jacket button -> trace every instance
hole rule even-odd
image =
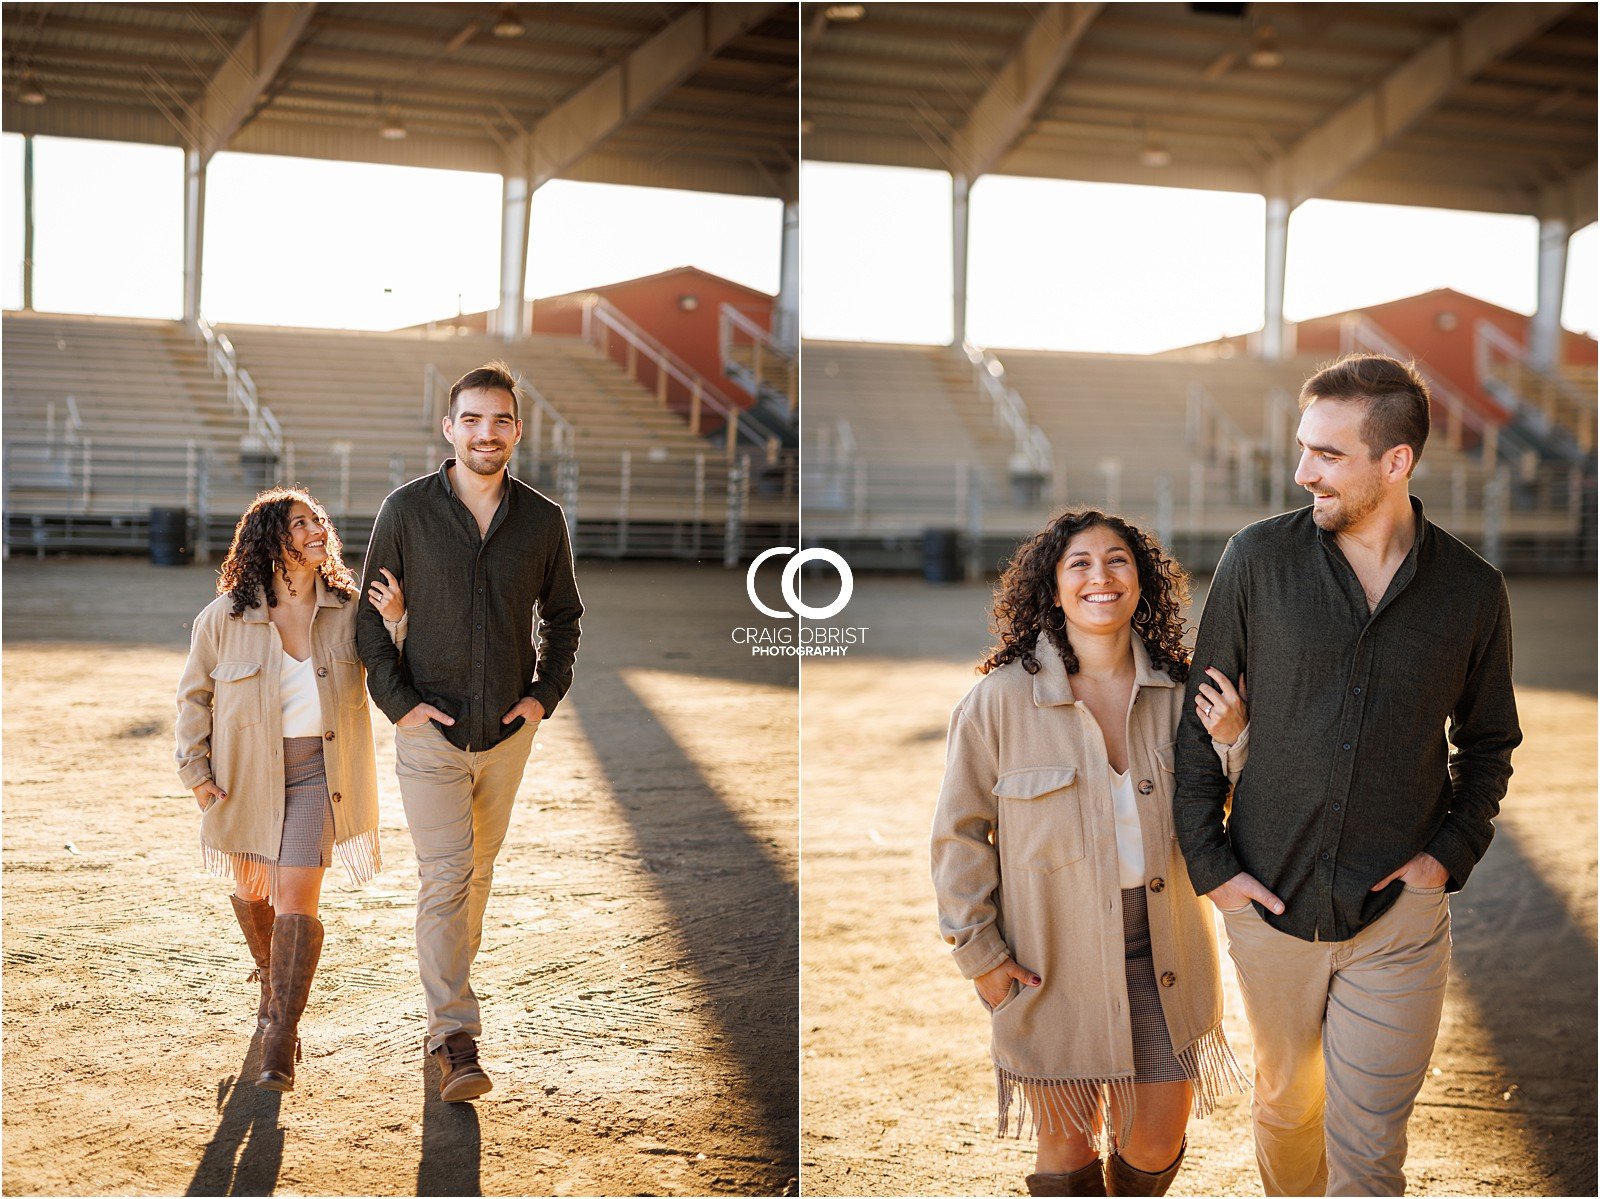
[[[1163,891],[1165,886],[1164,878],[1156,877],[1149,882],[1149,890],[1153,893],[1159,893]]]
[[[339,803],[341,800],[341,793],[337,792],[333,792],[330,797],[333,803]]]
[[[317,669],[317,677],[326,677],[328,672],[326,667],[321,667]]]
[[[1161,975],[1160,981],[1163,986],[1169,988],[1175,985],[1176,979],[1175,973],[1168,971]]]
[[[325,740],[330,742],[335,739],[335,735],[334,731],[329,730],[325,735]]]
[[[1152,781],[1148,780],[1141,780],[1137,789],[1141,795],[1150,795],[1154,790],[1154,785]]]

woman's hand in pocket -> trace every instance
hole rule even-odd
[[[226,798],[226,792],[216,784],[214,780],[207,780],[192,789],[200,809],[202,813],[215,803]]]
[[[979,996],[991,1009],[999,1006],[1009,996],[1012,980],[1023,986],[1039,987],[1043,981],[1037,974],[1024,969],[1008,958],[1000,965],[973,980]]]

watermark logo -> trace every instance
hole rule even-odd
[[[752,627],[734,628],[732,636],[736,644],[749,645],[753,656],[843,656],[850,646],[862,643],[868,628],[809,625],[803,621],[828,621],[849,605],[854,589],[853,572],[844,558],[833,550],[815,547],[797,552],[794,547],[780,546],[765,550],[752,561],[747,573],[747,595],[755,609],[772,619],[798,623],[765,628]],[[840,577],[840,591],[831,603],[819,606],[807,604],[800,597],[797,584],[801,569],[809,562],[826,562]],[[780,589],[787,610],[770,607],[758,597],[756,586],[758,572],[765,562],[781,555],[792,555],[782,570]]]

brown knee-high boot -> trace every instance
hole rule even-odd
[[[1180,1146],[1177,1156],[1166,1168],[1158,1172],[1147,1172],[1131,1166],[1119,1154],[1113,1153],[1106,1164],[1107,1194],[1113,1196],[1160,1196],[1165,1195],[1181,1165],[1186,1149],[1186,1138]]]
[[[258,1009],[258,1027],[264,1030],[267,1026],[270,995],[269,968],[272,934],[275,912],[267,899],[243,900],[236,894],[230,896],[236,916],[256,966],[250,977],[250,981],[260,981],[260,997]]]
[[[315,917],[299,914],[278,914],[273,926],[270,1019],[262,1045],[262,1071],[256,1085],[269,1090],[288,1091],[294,1087],[295,1062],[299,1054],[298,1024],[306,1004],[323,942],[323,925]]]
[[[1025,1180],[1030,1196],[1104,1196],[1108,1194],[1101,1161],[1097,1158],[1091,1162],[1075,1171],[1059,1173],[1036,1173],[1028,1175]]]

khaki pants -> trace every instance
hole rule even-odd
[[[1449,906],[1443,889],[1406,889],[1388,911],[1350,940],[1307,942],[1271,928],[1251,906],[1224,914],[1231,956],[1238,973],[1255,1047],[1254,1129],[1258,1163],[1266,1195],[1403,1195],[1408,1118],[1423,1082],[1440,1023],[1449,962]]]
[[[428,1012],[428,1052],[435,1051],[449,1034],[462,1031],[477,1039],[482,1032],[478,1001],[469,983],[470,967],[481,945],[483,921],[496,858],[505,837],[515,797],[538,725],[531,722],[488,751],[457,750],[431,722],[414,728],[395,728],[396,772],[418,862],[419,878],[416,929],[419,968]]]

